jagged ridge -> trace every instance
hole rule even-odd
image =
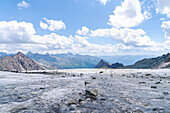
[[[35,70],[42,70],[46,69],[35,62],[35,61],[29,58],[22,53],[20,52],[17,53],[17,54],[11,57],[10,56],[6,56],[0,59],[0,70],[13,71],[17,71],[22,72],[20,71]]]
[[[101,68],[105,67],[110,68],[121,68],[125,66],[121,63],[117,63],[119,62],[112,64],[106,63],[102,58],[101,61],[93,68]]]
[[[155,58],[145,59],[138,61],[133,65],[127,66],[125,67],[128,68],[132,68],[141,69],[145,69],[160,68],[170,68],[170,53],[166,53],[168,54],[165,54],[161,56]]]

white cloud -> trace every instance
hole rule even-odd
[[[66,27],[65,23],[61,20],[57,21],[58,20],[49,20],[45,18],[44,19],[47,23],[40,22],[40,27],[43,29],[47,29],[51,31],[57,31],[62,29],[66,29]]]
[[[47,29],[48,27],[48,25],[46,23],[40,22],[40,27],[43,29]]]
[[[109,1],[107,0],[97,0],[99,1],[101,5],[107,5],[105,4]]]
[[[42,35],[44,36],[34,35],[32,39],[32,40],[34,43],[48,45],[53,45],[53,47],[58,49],[60,48],[64,49],[62,48],[69,48],[70,46],[70,49],[73,43],[73,40],[72,39],[68,37],[68,38],[64,36],[57,35],[56,33],[50,33],[52,34]]]
[[[26,43],[31,41],[31,38],[36,32],[34,28],[32,23],[21,22],[13,21],[8,22],[4,21],[0,21],[0,36],[1,38],[0,43]]]
[[[17,4],[18,9],[19,9],[27,8],[31,5],[24,1],[20,2]]]
[[[135,30],[126,28],[124,29],[120,29],[112,28],[110,29],[98,29],[94,31],[91,31],[91,32],[90,36],[93,37],[98,37],[111,38],[115,40],[117,40],[127,45],[140,46],[151,46],[155,44],[155,42],[150,39],[142,29],[139,29]]]
[[[156,43],[150,39],[142,29],[139,29],[135,30],[126,28],[122,29],[110,28],[112,29],[99,29],[92,31],[85,36],[81,36],[77,35],[68,37],[59,35],[55,33],[48,34],[41,36],[37,34],[32,23],[23,22],[11,21],[8,22],[4,21],[0,21],[0,38],[1,36],[0,45],[0,51],[16,52],[19,51],[25,52],[29,51],[41,53],[47,53],[45,52],[54,53],[65,53],[69,52],[82,54],[95,55],[108,55],[123,54],[121,55],[128,54],[141,54],[169,51],[170,49],[170,40],[167,40],[164,44]],[[100,37],[107,38],[109,37],[115,39],[112,41],[116,40],[121,41],[117,44],[113,44],[115,45],[109,44],[101,45],[89,42],[90,37]],[[162,28],[168,28],[169,30],[169,23],[165,24],[165,22],[162,26]]]
[[[109,20],[108,24],[113,26],[117,28],[124,27],[133,27],[137,25],[138,25],[144,21],[144,16],[141,12],[141,6],[139,0],[124,0],[124,2],[120,5],[122,6],[117,6],[115,10],[113,11],[114,15],[109,15]]]
[[[166,15],[169,19],[170,17],[170,0],[157,0],[157,5],[156,12],[159,13]]]
[[[170,21],[163,21],[161,27],[163,30],[163,32],[166,34],[164,36],[165,38],[170,40]]]
[[[89,33],[89,29],[87,27],[83,26],[81,30],[79,28],[79,31],[78,29],[76,33],[80,35],[87,35]]]

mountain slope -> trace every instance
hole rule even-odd
[[[110,64],[106,62],[102,59],[101,60],[94,68],[105,68],[103,67],[110,68],[123,68],[125,66],[123,64],[116,62],[118,63]]]
[[[82,68],[93,68],[100,60],[99,58],[92,56],[87,55],[83,55],[75,54],[75,55],[71,53],[63,54],[41,54],[35,53],[35,54],[31,52],[29,52],[26,54],[29,58],[33,59],[42,65],[49,69],[54,69],[58,68],[61,69],[65,69]]]
[[[17,54],[11,57],[10,56],[6,56],[0,59],[0,70],[13,71],[17,71],[21,72],[19,71],[34,70],[42,70],[46,69],[44,68],[36,63],[36,62],[26,56],[20,52],[17,53]]]
[[[170,53],[166,54],[165,54],[161,56],[155,58],[145,59],[138,61],[133,65],[127,66],[126,67],[126,68],[130,68],[143,69],[159,68],[169,68],[170,66]]]

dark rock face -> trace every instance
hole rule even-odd
[[[93,68],[97,68],[108,67],[110,66],[110,64],[105,62],[102,58],[101,61]]]
[[[130,68],[143,69],[159,68],[170,68],[170,53],[166,54],[165,54],[161,56],[155,58],[145,59],[138,61],[133,65],[127,66],[126,67],[126,68]]]
[[[119,62],[116,63],[111,65],[109,68],[114,68],[123,67],[125,66],[121,63],[117,63]]]
[[[27,57],[23,54],[20,52],[17,53],[17,54],[11,57],[7,56],[4,57],[0,59],[0,70],[13,71],[20,71],[18,72],[29,70],[42,70],[46,69],[36,63],[35,61]]]
[[[105,67],[110,68],[120,68],[125,66],[121,63],[118,63],[118,62],[114,64],[111,64],[107,63],[103,60],[102,60],[93,68],[101,68]]]

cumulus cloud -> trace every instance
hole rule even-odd
[[[109,1],[107,0],[97,0],[99,1],[101,5],[107,5],[105,4]]]
[[[46,23],[40,22],[40,27],[43,29],[47,29],[48,27],[48,25]]]
[[[150,39],[142,29],[139,29],[135,30],[126,28],[124,29],[120,29],[112,28],[110,29],[99,29],[92,31],[91,32],[90,36],[93,37],[97,37],[112,38],[115,40],[117,40],[125,44],[126,45],[141,46],[151,46],[155,44],[155,42]]]
[[[166,15],[169,19],[170,17],[170,0],[157,0],[157,5],[156,12],[159,13]]]
[[[166,34],[164,36],[165,38],[170,40],[170,21],[163,21],[161,27],[163,30],[163,32]]]
[[[124,0],[124,2],[120,5],[122,6],[117,6],[115,10],[113,11],[114,15],[109,15],[109,20],[108,24],[113,26],[117,28],[124,27],[133,27],[137,25],[138,25],[144,21],[144,16],[141,12],[141,6],[139,0]]]
[[[32,23],[21,22],[13,21],[5,22],[7,21],[0,21],[0,36],[1,38],[0,43],[26,43],[31,42],[31,38],[36,32],[34,28]]]
[[[1,38],[0,43],[3,44],[15,44],[13,45],[22,44],[29,44],[46,45],[53,45],[54,48],[67,48],[72,46],[73,40],[71,38],[63,36],[58,35],[54,33],[52,33],[48,35],[42,35],[44,36],[37,35],[32,23],[21,22],[13,21],[5,22],[7,21],[0,21],[0,36]]]
[[[27,8],[31,5],[24,1],[20,2],[17,4],[18,9],[19,9]]]
[[[65,53],[69,52],[82,54],[95,55],[103,55],[103,54],[107,55],[124,54],[131,54],[133,53],[138,54],[143,52],[162,51],[169,51],[170,47],[170,42],[168,39],[164,44],[156,43],[150,39],[142,29],[139,29],[135,30],[126,28],[118,29],[114,28],[108,29],[99,29],[92,31],[91,31],[85,36],[76,35],[67,37],[66,36],[62,36],[55,33],[48,34],[40,36],[41,35],[36,34],[36,32],[32,23],[23,22],[11,21],[8,22],[4,21],[0,21],[0,38],[1,36],[0,45],[0,51],[4,51],[5,50],[9,52],[15,52],[20,51],[25,52],[29,51],[43,53],[49,52],[50,53],[61,53],[65,52]],[[89,42],[90,37],[98,37],[109,38],[109,37],[119,41],[121,41],[117,44],[113,44],[115,45],[109,44],[101,45]],[[168,28],[169,30],[169,23],[163,23],[162,28]]]
[[[59,20],[49,20],[45,18],[43,19],[47,22],[46,23],[40,22],[40,27],[43,29],[47,29],[51,31],[57,31],[62,29],[66,29],[66,27],[65,23],[61,20],[57,21]]]
[[[87,27],[83,26],[80,31],[80,28],[79,31],[78,29],[76,33],[80,35],[87,35],[89,33],[89,29]]]

